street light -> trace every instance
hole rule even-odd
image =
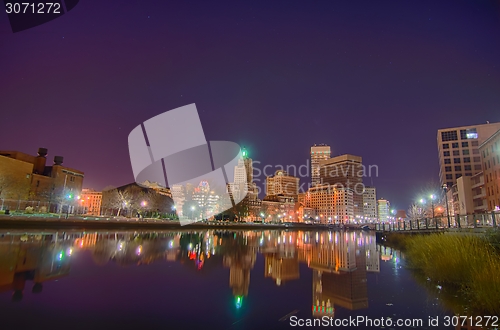
[[[192,212],[192,217],[191,217],[194,221],[193,217],[195,216],[193,215],[195,208],[195,206],[191,206],[191,212],[192,210],[191,214]]]
[[[445,182],[442,187],[445,193],[446,211],[447,212],[448,228],[452,227],[451,226],[450,216],[449,213],[448,200],[447,196],[448,188],[447,184]]]

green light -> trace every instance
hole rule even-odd
[[[243,300],[243,297],[241,296],[237,296],[235,297],[236,299],[235,304],[237,309],[241,308]]]

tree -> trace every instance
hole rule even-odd
[[[426,207],[424,206],[413,203],[408,210],[407,215],[408,220],[412,221],[416,220],[420,220],[424,218],[428,217],[428,211]]]

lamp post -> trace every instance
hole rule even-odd
[[[193,215],[195,208],[195,206],[191,206],[191,209],[192,213],[191,211],[192,216],[191,217],[193,221],[194,219],[193,220],[194,215]]]
[[[448,200],[447,196],[448,188],[447,184],[445,182],[442,187],[445,193],[446,210],[447,214],[448,228],[452,227],[451,226],[450,216],[449,211]]]

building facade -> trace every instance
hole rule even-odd
[[[485,203],[488,211],[500,211],[500,135],[500,130],[495,133],[480,145],[479,149],[482,159],[482,163],[484,176],[485,190]]]
[[[364,169],[362,163],[362,157],[348,154],[343,155],[320,161],[320,177],[322,184],[326,184],[335,187],[349,189],[353,195],[353,214],[356,219],[364,216],[363,201],[363,197],[364,187],[363,183]]]
[[[315,186],[321,183],[320,174],[319,175],[320,167],[320,161],[329,159],[331,157],[331,153],[330,146],[322,144],[315,145],[311,147],[310,154],[310,160],[311,186]]]
[[[298,197],[299,183],[299,178],[288,174],[287,172],[282,170],[276,171],[274,176],[266,177],[266,195],[281,195],[292,198],[297,201]]]
[[[481,158],[479,150],[479,146],[500,129],[500,123],[487,123],[487,124],[457,127],[453,128],[439,129],[437,133],[437,142],[439,155],[440,175],[440,179],[441,185],[445,184],[449,187],[453,186],[458,178],[464,176],[472,176],[482,171]]]
[[[0,198],[48,202],[49,208],[54,212],[62,211],[62,208],[69,207],[75,202],[75,198],[81,194],[84,176],[84,172],[64,166],[63,165],[63,156],[55,156],[53,165],[49,166],[46,165],[48,150],[45,148],[39,148],[37,157],[17,151],[0,151]]]
[[[389,221],[390,213],[390,203],[388,200],[384,199],[380,199],[377,201],[378,207],[378,217],[379,221],[384,222]]]
[[[365,187],[365,191],[363,193],[363,208],[364,212],[363,219],[364,220],[368,222],[376,221],[377,219],[377,209],[376,188],[374,187]]]
[[[82,210],[81,214],[87,214],[91,215],[100,216],[101,214],[102,196],[102,192],[98,192],[92,189],[84,188],[81,193],[79,201],[81,205],[80,206],[81,210]]]
[[[316,214],[315,221],[323,224],[344,223],[348,223],[354,220],[353,191],[350,189],[325,185],[318,185],[309,189],[304,198],[304,206],[308,208],[314,209]]]

